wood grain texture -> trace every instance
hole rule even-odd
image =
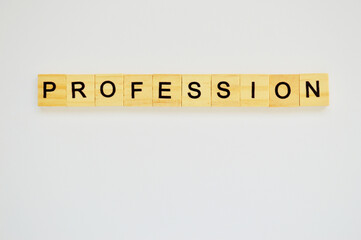
[[[263,74],[148,74],[99,74],[95,75],[89,74],[38,74],[38,106],[159,106],[178,107],[183,106],[201,106],[232,107],[245,106],[256,107],[260,106],[279,107],[314,106],[329,106],[329,82],[327,73],[311,73],[309,74],[275,74],[271,75]]]
[[[181,87],[182,83],[180,74],[153,74],[153,106],[176,107],[180,107],[181,105],[182,96],[181,91],[182,91]]]
[[[211,107],[211,86],[212,74],[186,74],[182,76],[182,106],[189,107]],[[196,89],[200,91],[199,93],[191,89]]]
[[[67,91],[66,76],[63,74],[39,74],[38,77],[38,106],[66,106],[67,104]],[[47,84],[45,84],[47,88],[46,89],[50,90],[55,86],[55,89],[52,91],[47,91],[44,95],[44,82],[50,82]]]
[[[284,74],[282,75],[270,75],[269,78],[270,94],[269,92],[270,98],[270,107],[295,107],[299,106],[299,86],[300,74]],[[289,91],[288,89],[289,86]],[[278,92],[278,97],[277,95]]]
[[[317,74],[300,74],[300,106],[328,106],[329,104],[329,85],[328,74],[324,73],[321,73]],[[309,85],[311,85],[316,92],[316,93],[320,95],[318,96],[310,89]],[[317,87],[318,84],[318,89]]]
[[[130,75],[125,75],[123,76],[124,82],[124,101],[123,99],[124,106],[152,106],[152,75],[150,74],[128,74]],[[134,89],[139,89],[139,91],[134,91],[133,95],[132,92],[132,83],[134,83]]]
[[[74,106],[78,107],[87,106],[95,106],[95,84],[94,75],[90,74],[72,74],[70,75],[66,75],[67,81],[67,106]],[[79,91],[75,91],[73,96],[73,93],[72,86],[74,82],[74,89],[78,89],[82,87],[81,83],[85,84],[84,85],[84,89],[81,90],[85,96],[82,95]]]
[[[269,75],[263,74],[240,74],[241,97],[241,106],[254,107],[269,107]]]
[[[221,107],[235,107],[240,106],[240,83],[239,74],[213,74],[212,77],[212,106]],[[230,92],[229,96],[226,95],[228,95],[226,91],[221,89],[226,89]],[[228,96],[225,98],[223,98],[219,96]]]
[[[96,106],[123,106],[123,74],[96,74],[95,76],[95,80],[96,86],[95,84],[96,98]],[[101,91],[102,89],[103,93],[102,95]],[[111,96],[109,95],[114,94]]]

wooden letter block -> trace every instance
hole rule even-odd
[[[97,74],[95,76],[96,88],[95,86],[96,94],[96,106],[123,106],[123,74]]]
[[[175,106],[180,107],[181,105],[181,75],[177,74],[157,74],[153,75],[153,106]]]
[[[213,75],[212,76],[212,106],[240,106],[240,84],[239,75],[237,74],[215,74]]]
[[[66,76],[62,74],[48,74],[50,75],[43,74],[39,74],[38,77],[38,106],[66,106],[67,100],[67,93],[66,89],[67,87],[66,80]]]
[[[269,75],[261,74],[240,74],[241,96],[241,106],[245,106],[254,107],[258,106],[269,107]]]
[[[123,100],[124,106],[152,106],[152,75],[146,74],[141,74],[137,75],[133,74],[135,75],[124,75],[124,102]]]
[[[300,74],[300,106],[329,106],[329,93],[328,78],[328,74]]]
[[[70,106],[94,106],[95,104],[95,86],[94,75],[86,74],[73,74],[69,75],[66,75],[67,81],[67,105]]]
[[[187,74],[182,76],[182,106],[190,107],[191,106],[197,107],[206,106],[211,107],[211,79],[212,79],[210,74],[206,75],[195,74],[195,75]]]
[[[299,106],[299,86],[300,74],[291,74],[287,75],[269,75],[270,81],[269,80],[270,91],[270,107],[294,107]]]

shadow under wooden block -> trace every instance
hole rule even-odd
[[[182,76],[182,106],[189,107],[211,106],[211,74],[186,74]]]
[[[240,74],[241,97],[241,106],[245,106],[256,107],[258,106],[263,107],[269,107],[269,75],[263,74]]]
[[[288,74],[284,75],[269,75],[269,83],[270,107],[295,107],[299,106],[299,86],[300,74]]]
[[[66,75],[67,81],[67,106],[94,106],[95,104],[95,84],[94,75],[86,74],[72,74],[70,75]]]
[[[212,106],[218,106],[222,107],[222,106],[226,107],[227,106],[240,106],[240,85],[239,74],[213,74],[212,77]]]
[[[95,76],[96,106],[123,106],[123,74],[96,74]]]
[[[329,106],[329,88],[328,73],[320,73],[318,74],[300,74],[300,106]]]
[[[124,82],[124,94],[123,96],[124,98],[123,102],[125,107],[126,106],[152,106],[152,75],[148,74],[133,74],[131,75],[125,75],[123,76]]]
[[[179,74],[157,74],[153,75],[153,106],[173,106],[180,107],[181,105],[181,75]]]
[[[66,80],[66,76],[63,74],[39,74],[38,77],[38,106],[66,106],[67,104],[67,93],[66,89],[67,87]]]

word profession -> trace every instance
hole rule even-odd
[[[179,74],[100,74],[93,75],[83,74],[64,75],[60,74],[38,74],[38,106],[172,106],[176,107],[185,106],[214,106],[218,107],[229,106],[237,107],[242,106],[286,107],[307,106],[329,106],[328,74],[315,74],[262,75],[258,74],[198,74],[194,75],[188,74],[183,75]]]

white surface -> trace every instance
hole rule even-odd
[[[0,97],[2,110],[0,124],[0,239],[8,240],[137,239],[208,239],[278,239],[343,239],[352,240],[361,239],[361,144],[360,110],[361,4],[360,0],[328,1],[207,1],[193,0],[173,1],[157,0],[91,1],[1,0],[0,5],[0,62],[1,80]],[[116,73],[290,73],[327,72],[330,76],[330,106],[326,108],[297,108],[293,109],[217,108],[41,108],[37,107],[37,73]]]

